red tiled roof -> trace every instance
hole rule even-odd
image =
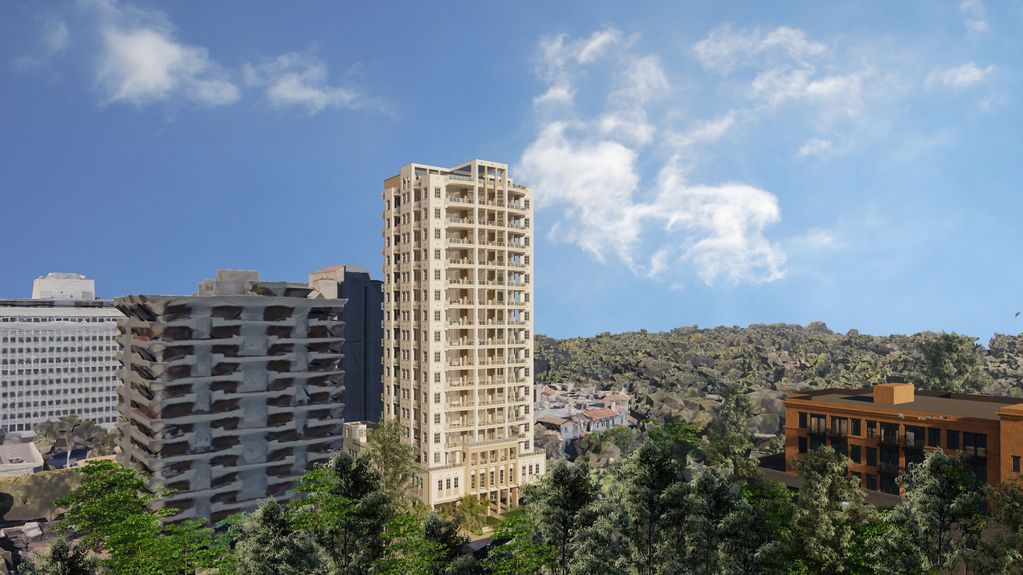
[[[592,409],[586,410],[580,414],[592,420],[598,420],[607,419],[613,417],[619,413],[618,411],[608,408],[596,408]]]

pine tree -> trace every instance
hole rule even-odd
[[[538,518],[537,531],[542,541],[556,550],[558,566],[556,573],[560,575],[567,575],[573,559],[574,549],[572,542],[577,531],[583,526],[580,522],[583,510],[594,501],[596,488],[591,479],[586,465],[571,466],[561,460],[552,464],[547,473],[538,484],[529,487],[526,492],[526,497],[531,503],[532,510]]]
[[[869,519],[869,510],[864,506],[865,494],[859,487],[859,480],[847,473],[848,459],[828,447],[821,447],[810,452],[806,458],[796,462],[796,468],[803,483],[798,495],[792,521],[795,560],[797,564],[812,568],[814,572],[824,574],[843,573],[848,572],[849,556],[854,545],[855,529]]]
[[[756,416],[757,412],[750,403],[744,388],[736,385],[726,385],[722,394],[722,403],[714,409],[712,420],[705,429],[706,440],[703,450],[709,465],[728,465],[732,467],[737,478],[746,479],[754,477],[757,473],[757,461],[751,458],[753,430],[749,423],[750,418]]]
[[[892,521],[903,526],[911,539],[932,568],[943,570],[951,569],[963,562],[968,549],[975,547],[985,526],[984,484],[967,469],[962,455],[950,456],[939,450],[929,452],[923,462],[913,466],[899,479],[906,492],[892,515]]]
[[[258,508],[235,528],[236,545],[235,550],[236,570],[239,575],[316,575],[325,573],[325,565],[312,540],[306,533],[297,529],[288,513],[288,509],[271,498],[261,502]]]

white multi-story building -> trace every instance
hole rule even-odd
[[[36,424],[66,415],[77,415],[111,428],[117,423],[116,396],[119,345],[115,342],[117,320],[123,315],[108,301],[94,299],[93,281],[76,274],[51,274],[35,281],[32,299],[0,299],[0,428],[16,433],[31,432]]]
[[[432,507],[454,503],[469,493],[488,501],[497,513],[518,504],[521,486],[535,480],[545,472],[545,454],[534,447],[532,348],[533,325],[532,228],[531,190],[511,181],[506,164],[475,160],[450,169],[411,163],[384,181],[384,419],[400,421],[409,443],[416,447],[420,467],[419,498]]]

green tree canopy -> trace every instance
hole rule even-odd
[[[931,390],[963,393],[980,391],[989,378],[983,371],[982,348],[971,338],[953,333],[943,333],[932,339],[924,340],[920,345],[920,350],[923,356],[922,381],[923,387]]]
[[[381,489],[387,493],[393,500],[411,505],[413,501],[413,492],[414,482],[419,470],[416,458],[416,449],[406,439],[404,429],[397,420],[383,421],[375,428],[368,432],[367,443],[365,452],[373,468],[379,476]]]

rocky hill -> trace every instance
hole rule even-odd
[[[920,344],[938,336],[932,333],[882,336],[865,335],[853,330],[845,334],[831,332],[824,323],[816,322],[806,326],[781,324],[710,328],[684,327],[665,332],[631,332],[558,340],[540,335],[535,338],[535,367],[537,383],[595,385],[601,389],[625,389],[634,396],[633,412],[641,418],[686,420],[701,425],[706,423],[722,384],[743,383],[750,390],[752,402],[763,410],[756,424],[761,433],[778,433],[783,413],[781,401],[790,391],[830,387],[853,388],[884,381],[887,376],[901,376],[920,385],[924,382],[924,361]],[[1023,396],[1023,335],[997,335],[984,347],[976,344],[975,351],[980,357],[984,393]]]

